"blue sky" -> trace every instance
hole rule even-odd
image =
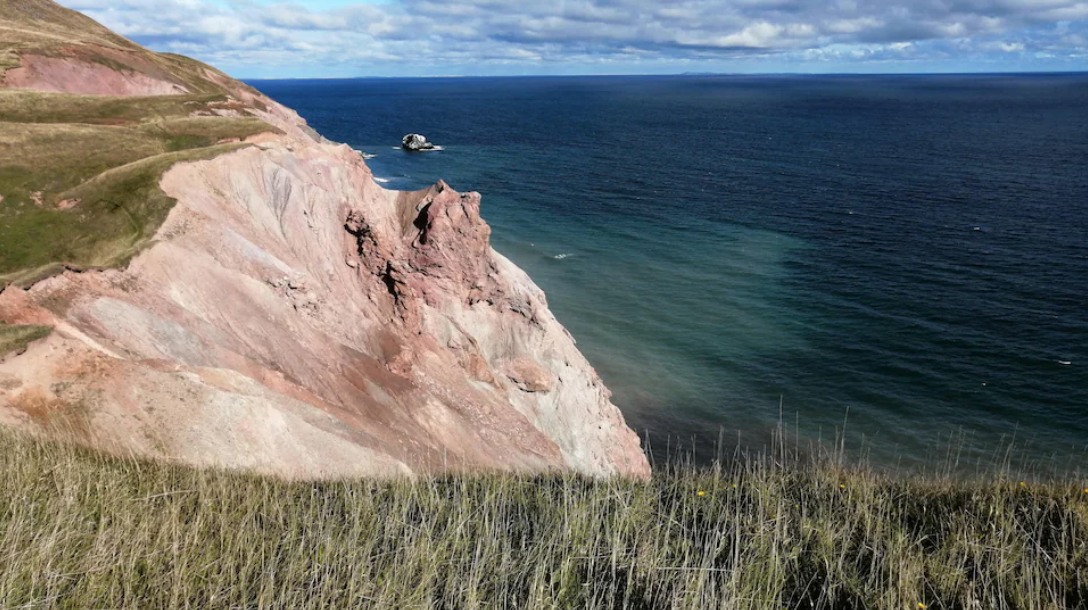
[[[59,0],[148,47],[198,57],[240,78],[569,74],[662,74],[688,72],[805,73],[842,73],[1049,71],[1088,71],[1088,0],[319,0],[284,2],[269,0]]]

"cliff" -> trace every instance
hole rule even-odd
[[[0,423],[51,434],[72,434],[96,446],[200,464],[239,467],[294,477],[403,474],[478,469],[530,472],[566,469],[593,475],[647,476],[649,465],[602,382],[548,309],[545,296],[526,274],[491,248],[477,193],[458,193],[442,182],[418,193],[382,190],[357,152],[319,137],[297,114],[223,74],[186,58],[152,53],[49,1],[4,2],[0,8],[0,69],[5,68],[0,95],[0,197],[0,278],[8,284],[0,295],[0,330],[29,336],[0,361]]]

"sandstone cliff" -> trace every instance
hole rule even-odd
[[[17,58],[3,78],[8,92],[55,91],[49,102],[102,94],[164,97],[214,93],[216,98],[198,98],[184,121],[241,119],[261,122],[182,159],[166,152],[119,166],[71,187],[86,189],[138,164],[159,163],[155,192],[170,203],[148,217],[146,231],[115,238],[107,264],[92,264],[104,247],[75,251],[92,263],[79,264],[74,255],[26,256],[41,272],[0,292],[0,320],[10,325],[52,327],[54,332],[0,359],[0,423],[43,431],[77,435],[99,446],[197,463],[247,468],[297,477],[423,473],[451,469],[498,469],[527,472],[567,469],[594,475],[647,476],[648,463],[602,382],[547,307],[545,296],[522,271],[491,248],[477,193],[458,193],[441,182],[421,192],[392,192],[378,186],[358,152],[317,136],[296,113],[211,69],[195,69],[195,62],[151,53],[99,30],[73,43],[71,32],[90,27],[49,2],[28,5],[78,20],[65,30],[65,52],[38,53],[26,39],[8,43]],[[27,190],[35,203],[18,202],[0,189],[12,223],[38,213],[85,223],[97,216],[86,196]],[[113,63],[82,59],[107,54]]]

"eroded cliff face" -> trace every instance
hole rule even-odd
[[[1,80],[6,87],[87,95],[132,96],[149,96],[188,93],[184,86],[134,71],[115,70],[103,64],[67,57],[50,57],[35,55],[25,55],[20,58],[20,66],[6,71]],[[131,54],[104,48],[99,53],[123,57]]]
[[[10,323],[51,325],[53,334],[0,363],[0,423],[48,431],[66,430],[100,446],[202,464],[249,468],[294,477],[328,477],[490,469],[529,472],[569,469],[592,475],[648,476],[648,462],[605,386],[549,310],[544,294],[520,269],[489,247],[489,228],[480,216],[480,195],[457,192],[441,182],[419,193],[382,190],[356,150],[317,137],[295,113],[248,90],[236,89],[232,98],[282,132],[251,137],[252,146],[208,160],[177,164],[163,175],[160,188],[178,201],[152,243],[124,269],[63,272],[25,289],[10,287],[0,294],[0,318]]]

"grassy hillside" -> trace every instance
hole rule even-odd
[[[656,476],[649,484],[624,481],[595,482],[576,477],[455,476],[414,481],[285,482],[269,478],[122,459],[0,431],[0,573],[0,608],[709,608],[796,609],[827,608],[1088,609],[1088,494],[1082,486],[997,480],[971,484],[939,480],[900,480],[812,463],[786,468],[753,460],[726,471],[684,469]]]
[[[150,239],[174,203],[157,186],[161,174],[177,161],[212,157],[237,147],[221,143],[275,130],[264,122],[246,115],[244,105],[230,98],[224,84],[234,82],[206,65],[180,56],[154,53],[116,35],[85,16],[45,0],[0,0],[0,70],[16,66],[24,53],[69,58],[98,63],[118,71],[139,72],[186,87],[190,94],[152,97],[101,97],[0,88],[0,245],[0,284],[31,282],[66,265],[80,267],[122,266]]]
[[[89,44],[124,50],[139,50],[138,46],[110,31],[86,16],[53,3],[39,0],[3,0],[0,4],[0,70],[18,65],[18,52],[29,51],[50,54],[67,44]]]
[[[0,72],[19,65],[18,56],[25,53],[53,57],[72,57],[121,70],[129,70],[185,86],[191,94],[225,94],[224,87],[208,76],[208,72],[224,76],[221,72],[202,63],[179,55],[152,52],[118,35],[79,12],[65,8],[50,0],[0,0]]]

